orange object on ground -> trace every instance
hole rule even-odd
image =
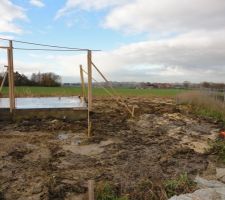
[[[220,132],[219,136],[223,138],[225,138],[225,131],[221,131],[223,132]]]

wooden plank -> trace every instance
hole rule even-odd
[[[94,198],[94,186],[95,188],[94,184],[95,186],[95,181],[93,180],[89,180],[88,183],[88,200],[94,200],[95,196]]]
[[[88,50],[87,57],[88,74],[88,110],[89,112],[92,111],[92,54],[91,50]]]
[[[102,77],[108,84],[109,81],[107,79],[98,68],[92,61],[92,64],[94,67]]]
[[[107,93],[113,98],[117,101],[117,103],[124,106],[131,115],[133,118],[134,116],[134,111],[132,111],[124,100],[120,97],[116,97],[112,94],[110,94],[112,93],[108,91],[105,87],[101,86],[106,92]],[[84,69],[83,71],[84,73],[88,75],[88,74]],[[92,77],[92,81],[93,79],[95,82],[99,82],[96,80]],[[114,89],[111,85],[111,89],[114,90]],[[88,123],[89,125],[89,121],[88,119]],[[114,93],[115,95],[115,92]]]
[[[84,78],[83,73],[83,69],[81,64],[80,66],[80,71],[81,83],[82,95],[81,95],[84,99],[85,97],[85,92],[86,94],[85,87]]]
[[[10,77],[9,82],[10,80],[9,84],[10,92],[9,98],[10,96],[10,110],[11,114],[14,108],[15,110],[15,97],[14,86],[15,88],[14,81],[14,71],[13,54],[13,44],[11,40],[9,41],[8,58],[8,70],[9,68],[8,72]]]
[[[114,93],[114,95],[118,95],[116,91],[115,90],[112,85],[103,74],[93,62],[92,63],[92,64],[97,71],[102,77],[105,81],[105,82],[109,84],[110,87]],[[134,113],[129,107],[125,101],[120,97],[116,98],[119,100],[120,99],[121,100],[123,105],[125,106],[127,110],[131,115],[133,117],[134,117]]]
[[[14,42],[10,41],[10,45],[11,57],[11,66],[12,80],[12,97],[13,97],[12,101],[13,109],[15,109],[15,88],[14,73],[14,66],[13,51],[13,43]]]
[[[12,85],[11,76],[11,68],[10,70],[11,66],[11,62],[10,53],[10,49],[7,49],[7,53],[8,63],[8,71],[7,69],[8,73],[8,78],[9,92],[8,93],[10,101],[9,105],[11,114],[13,109],[11,100],[12,98],[12,93],[11,89],[12,91],[11,83]]]
[[[0,46],[0,49],[8,49],[9,47]]]

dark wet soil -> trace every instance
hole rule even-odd
[[[109,99],[94,99],[94,111],[91,116],[93,125],[92,137],[87,139],[87,121],[72,121],[52,119],[45,120],[37,119],[32,119],[28,121],[14,122],[0,122],[0,199],[12,200],[17,199],[41,199],[45,200],[50,199],[78,199],[77,195],[85,193],[87,189],[87,180],[93,179],[97,182],[102,181],[108,181],[118,186],[120,192],[130,195],[130,199],[142,198],[131,194],[139,187],[140,183],[149,181],[154,184],[160,184],[167,179],[171,179],[185,172],[191,177],[204,171],[208,164],[208,155],[204,150],[207,146],[208,140],[213,140],[221,129],[218,123],[191,115],[188,108],[184,106],[177,106],[171,99],[159,99],[131,98],[126,101],[137,106],[135,118],[131,118],[124,108]]]

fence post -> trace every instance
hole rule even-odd
[[[13,63],[14,65],[13,60],[13,45],[11,39],[9,42],[9,48],[7,49],[8,63],[8,72],[9,88],[9,92],[10,108],[10,112],[12,113],[15,108],[15,101],[14,84],[14,68]]]
[[[88,183],[88,200],[94,200],[95,196],[94,198],[94,189],[95,185],[94,187],[95,183],[94,185],[95,181],[93,180],[89,180]]]
[[[84,81],[83,70],[82,65],[80,65],[80,73],[81,83],[82,95],[81,95],[84,99],[85,97],[85,85]]]
[[[87,60],[88,70],[88,110],[91,111],[92,111],[92,54],[91,50],[88,50]]]

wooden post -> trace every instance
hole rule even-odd
[[[87,57],[88,74],[88,110],[89,112],[92,111],[92,54],[91,50],[88,50]]]
[[[14,69],[13,62],[13,46],[12,41],[9,41],[9,48],[7,49],[8,61],[8,75],[9,79],[8,77],[9,83],[9,92],[10,108],[10,109],[11,114],[14,108],[15,110],[15,101],[14,84],[14,71],[13,67]]]
[[[7,49],[7,53],[8,63],[7,74],[8,72],[8,88],[9,102],[10,111],[12,114],[12,108],[13,110],[12,105],[12,101],[11,103],[12,95],[12,90],[11,92],[12,89],[11,84],[11,80],[10,65],[11,65],[10,62],[10,49]]]
[[[94,198],[94,186],[95,188],[94,184],[95,186],[95,181],[93,180],[89,180],[88,183],[88,200],[94,200],[95,196]]]
[[[132,106],[132,114],[131,114],[133,118],[135,115],[135,106]]]
[[[91,135],[91,129],[92,125],[91,120],[90,113],[92,110],[92,54],[91,50],[88,50],[87,57],[88,74],[88,137],[92,136]]]
[[[82,65],[80,65],[80,70],[81,84],[82,94],[81,95],[84,99],[85,97],[85,85],[84,81],[83,70]]]

